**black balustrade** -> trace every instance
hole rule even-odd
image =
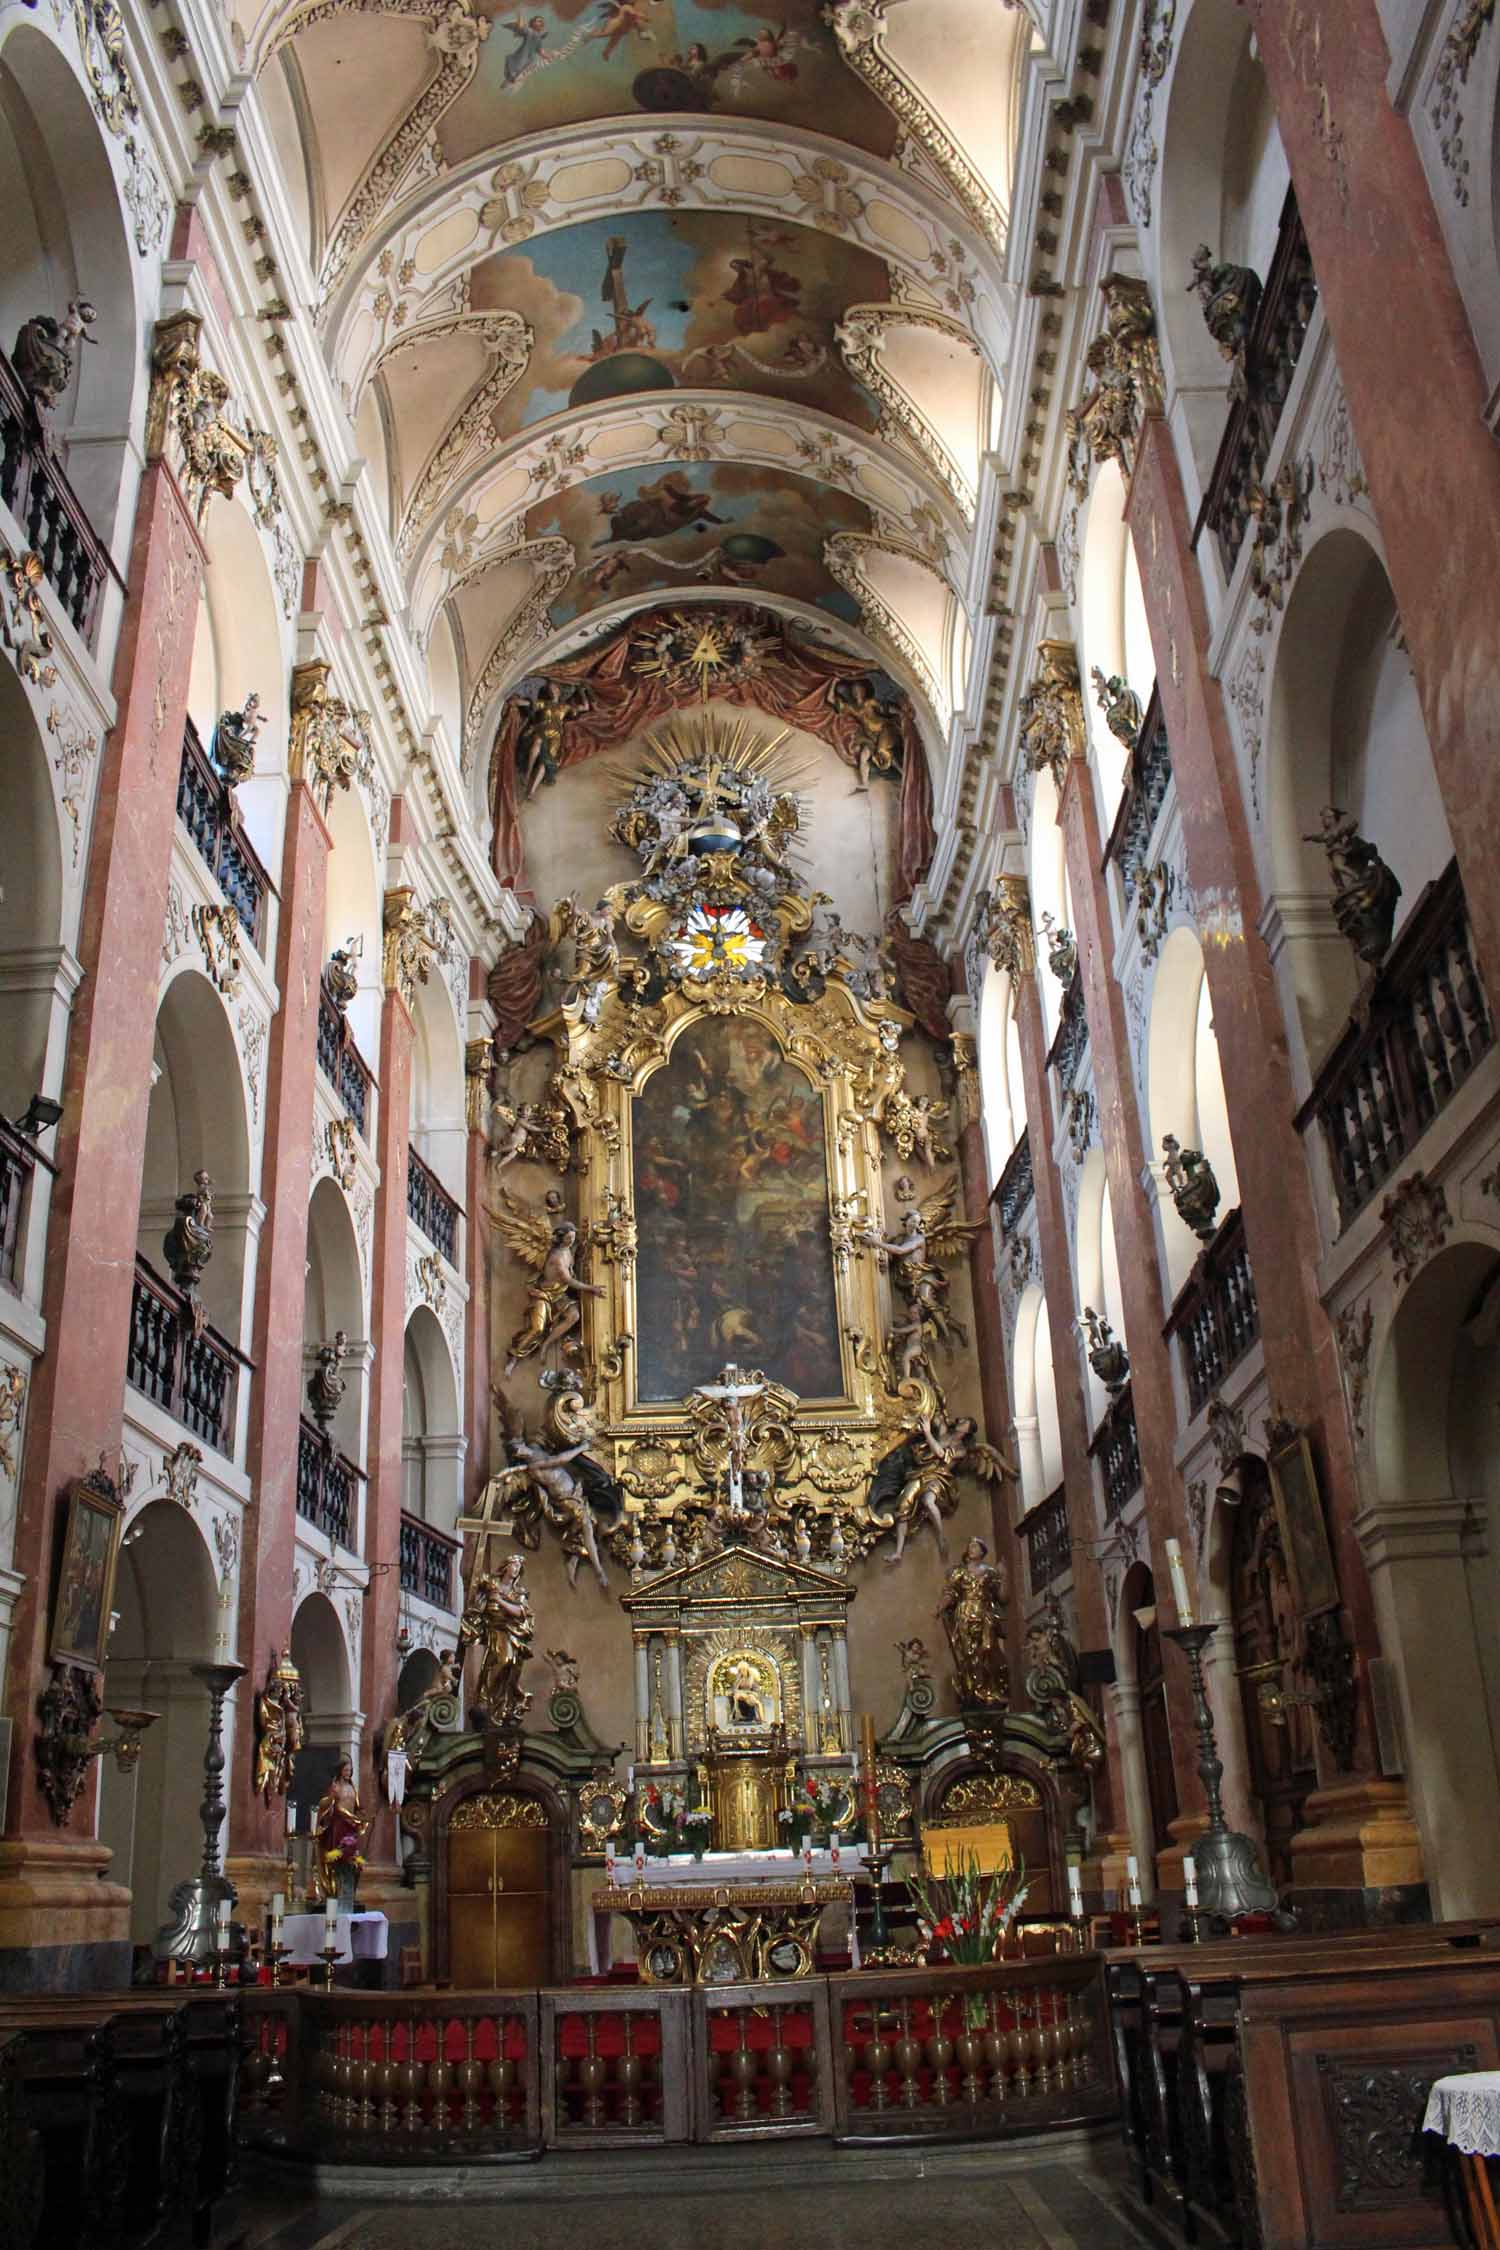
[[[1182,1354],[1191,1414],[1196,1415],[1260,1336],[1260,1316],[1239,1207],[1226,1214],[1212,1240],[1205,1246],[1173,1307],[1164,1333],[1177,1341]]]
[[[1105,855],[1119,868],[1128,905],[1148,857],[1151,839],[1172,779],[1170,747],[1157,693],[1154,688],[1130,761],[1124,789]]]
[[[336,1093],[345,1112],[361,1136],[367,1138],[371,1093],[376,1081],[360,1053],[347,1020],[330,991],[325,974],[320,989],[316,1051],[320,1069]]]
[[[296,1512],[339,1545],[353,1552],[356,1528],[358,1490],[364,1475],[309,1418],[300,1418],[296,1490]]]
[[[137,1256],[133,1290],[127,1372],[130,1384],[181,1422],[193,1435],[222,1454],[232,1452],[238,1374],[253,1364],[210,1324],[201,1319],[201,1307]]]
[[[1110,1405],[1094,1436],[1090,1450],[1101,1462],[1105,1493],[1106,1515],[1112,1522],[1141,1488],[1143,1481],[1135,1412],[1128,1383]]]
[[[0,499],[23,526],[29,550],[38,556],[44,576],[82,640],[92,642],[102,587],[107,577],[122,580],[62,467],[61,460],[38,419],[33,402],[6,355],[0,351]]]
[[[14,1284],[16,1280],[22,1222],[31,1181],[40,1158],[39,1151],[6,1121],[0,1118],[0,1280]]]
[[[1065,1487],[1060,1486],[1019,1521],[1017,1529],[1027,1552],[1029,1589],[1032,1597],[1038,1597],[1068,1570],[1071,1559],[1071,1536],[1068,1522]]]
[[[1082,990],[1082,967],[1076,969],[1063,995],[1060,1019],[1048,1056],[1048,1067],[1057,1070],[1061,1091],[1066,1092],[1073,1087],[1080,1073],[1089,1042],[1089,1031]]]
[[[268,874],[241,827],[234,796],[203,747],[190,719],[185,728],[176,811],[236,915],[250,944],[262,952],[265,938],[266,901],[272,887]]]
[[[400,1526],[399,1553],[400,1584],[402,1591],[419,1598],[440,1609],[449,1610],[453,1607],[454,1565],[460,1551],[459,1544],[420,1519],[403,1511]]]
[[[449,1264],[456,1266],[457,1232],[462,1210],[414,1148],[409,1148],[407,1195],[408,1216]]]
[[[1028,1129],[1023,1129],[1021,1136],[1007,1161],[993,1195],[1003,1236],[1009,1237],[1025,1215],[1034,1198],[1034,1178]]]

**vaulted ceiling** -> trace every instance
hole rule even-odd
[[[962,690],[983,456],[994,440],[1010,327],[1002,254],[1026,14],[969,0],[841,0],[828,23],[815,0],[442,0],[274,0],[239,26],[305,233],[327,359],[387,503],[416,637],[458,682],[466,765],[491,729],[497,699],[531,667],[662,596],[760,601],[903,676],[941,731]]]

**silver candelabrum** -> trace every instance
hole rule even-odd
[[[1203,1670],[1203,1651],[1219,1628],[1214,1622],[1163,1629],[1165,1636],[1183,1649],[1189,1665],[1199,1749],[1197,1770],[1204,1787],[1208,1811],[1208,1830],[1192,1846],[1201,1913],[1233,1918],[1242,1914],[1273,1911],[1280,1903],[1277,1890],[1265,1872],[1254,1839],[1229,1828],[1224,1814],[1220,1786],[1224,1768],[1217,1752],[1214,1723]]]

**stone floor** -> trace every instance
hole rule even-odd
[[[439,2174],[429,2175],[420,2201],[365,2203],[356,2195],[308,2202],[280,2188],[251,2186],[224,2207],[213,2250],[478,2250],[523,2238],[528,2250],[574,2250],[590,2237],[649,2243],[652,2250],[700,2250],[707,2243],[771,2250],[958,2250],[983,2244],[998,2250],[1141,2250],[1164,2239],[1144,2231],[1123,2200],[1124,2170],[1117,2144],[1079,2135],[1027,2147],[838,2150],[810,2144],[703,2150],[651,2157],[570,2156],[504,2171],[482,2199],[471,2194],[468,2174],[460,2202]]]

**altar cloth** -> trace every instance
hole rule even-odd
[[[336,1965],[346,1965],[353,1959],[385,1960],[388,1947],[388,1923],[385,1914],[375,1910],[337,1915],[333,1926],[338,1950]],[[282,1941],[290,1950],[288,1958],[291,1966],[306,1966],[321,1961],[327,1940],[325,1915],[321,1912],[284,1916]]]
[[[643,1875],[636,1877],[633,1856],[616,1857],[614,1885],[607,1880],[593,1893],[586,1919],[589,1968],[593,1976],[607,1973],[612,1964],[611,1921],[616,1914],[623,1914],[628,1892],[638,1884],[649,1890],[663,1888],[707,1888],[753,1884],[795,1885],[807,1877],[818,1883],[853,1878],[866,1870],[864,1845],[841,1847],[837,1866],[829,1849],[814,1850],[806,1863],[801,1852],[784,1848],[760,1853],[707,1853],[701,1861],[686,1855],[646,1859]],[[848,1933],[853,1966],[859,1967],[858,1941],[852,1913]]]

